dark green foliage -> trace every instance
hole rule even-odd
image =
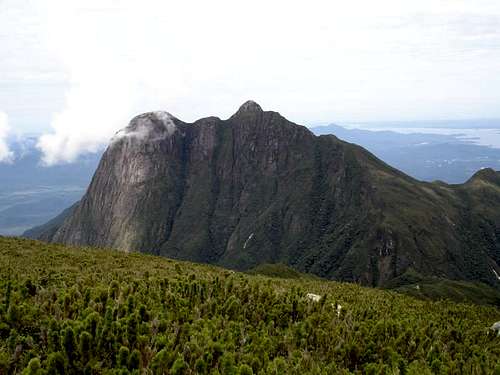
[[[117,364],[118,367],[127,368],[128,366],[128,361],[130,352],[128,348],[123,346],[120,348],[118,353]]]
[[[396,291],[420,298],[426,299],[437,300],[447,298],[457,302],[470,302],[478,304],[486,304],[500,306],[500,290],[483,283],[475,282],[470,282],[450,280],[439,278],[434,278],[427,277],[413,284],[405,285],[395,288]]]
[[[166,349],[162,349],[154,356],[151,363],[151,367],[155,374],[159,374],[168,372],[169,366],[169,354],[168,354]]]
[[[48,354],[47,362],[46,366],[48,375],[56,375],[65,374],[65,361],[64,357],[61,352],[55,352]]]
[[[34,358],[30,360],[30,361],[27,368],[23,371],[23,375],[42,375],[43,373],[40,360],[39,358]]]
[[[172,375],[181,375],[186,373],[188,368],[188,366],[187,364],[181,356],[179,356],[175,361],[172,366],[171,371]]]
[[[254,275],[261,275],[271,277],[275,277],[288,279],[311,278],[315,278],[316,276],[309,274],[300,273],[292,268],[283,264],[262,264],[255,267],[250,270],[246,271],[246,273]]]
[[[128,362],[128,368],[131,370],[135,370],[140,368],[140,356],[141,354],[138,349],[134,349],[131,353]]]
[[[77,355],[77,351],[75,337],[73,329],[70,326],[63,331],[64,338],[63,341],[63,345],[66,356],[70,362],[71,364]]]
[[[392,292],[304,277],[285,279],[235,273],[213,267],[176,262],[167,259],[135,254],[68,248],[25,240],[0,238],[0,374],[232,374],[238,375],[261,374],[435,374],[461,373],[494,374],[499,372],[500,338],[488,331],[488,327],[500,318],[500,311],[493,307],[421,300]],[[305,297],[308,292],[323,296],[319,302],[313,303]],[[337,304],[343,306],[337,314]]]
[[[197,359],[195,363],[195,369],[196,373],[201,374],[205,374],[207,371],[207,364],[203,358],[201,357]]]
[[[80,354],[82,358],[85,362],[87,360],[91,357],[92,341],[92,337],[89,333],[85,331],[81,333],[79,341],[80,341]]]
[[[241,375],[253,375],[253,371],[251,367],[250,366],[246,364],[242,364],[239,368],[238,374]]]

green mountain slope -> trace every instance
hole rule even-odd
[[[39,234],[38,238],[71,245],[87,245],[143,252],[244,270],[266,263],[282,263],[301,272],[313,273],[323,278],[359,282],[365,285],[383,286],[412,269],[424,276],[482,282],[500,289],[500,207],[500,176],[493,170],[480,171],[462,186],[420,182],[385,164],[363,148],[344,142],[333,136],[315,136],[305,127],[292,123],[276,112],[264,111],[255,102],[247,102],[227,120],[211,117],[187,124],[165,112],[155,112],[139,115],[114,138],[104,155],[86,195],[59,225]]]
[[[392,292],[366,288],[356,285],[307,278],[285,279],[248,275],[208,266],[145,255],[51,245],[29,240],[0,238],[0,373],[54,374],[62,373],[245,374],[321,374],[344,373],[368,374],[391,373],[421,374],[442,373],[499,373],[500,339],[487,328],[500,318],[500,311],[492,307],[420,300]],[[323,296],[319,303],[306,298],[307,292]]]

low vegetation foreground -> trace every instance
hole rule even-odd
[[[26,240],[0,238],[0,374],[73,374],[334,374],[338,373],[381,374],[500,374],[500,337],[488,328],[500,318],[500,311],[493,307],[418,300],[405,295],[347,284],[300,277],[286,279],[236,273],[210,266],[179,262],[153,256],[89,249],[76,249]]]

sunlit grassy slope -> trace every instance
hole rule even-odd
[[[447,301],[431,302],[392,292],[361,287],[357,285],[325,281],[294,274],[292,278],[275,278],[237,273],[210,266],[174,261],[159,257],[102,250],[76,249],[27,240],[0,238],[0,373],[56,374],[61,373],[230,374],[314,374],[355,373],[361,374],[500,373],[500,339],[487,328],[500,319],[500,310],[488,306],[457,304]],[[316,304],[306,299],[307,292],[324,296]],[[279,268],[271,267],[271,272],[282,272]],[[343,306],[338,314],[337,304]]]

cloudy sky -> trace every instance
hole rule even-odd
[[[77,0],[0,0],[0,160],[11,160],[13,156],[5,141],[7,137],[26,132],[42,133],[39,143],[46,164],[73,161],[79,154],[99,149],[136,113],[164,109],[187,122],[210,114],[228,118],[246,99],[254,99],[266,109],[277,110],[293,121],[305,124],[334,121],[465,119],[472,118],[500,118],[500,2],[496,0],[399,0],[259,1]]]

